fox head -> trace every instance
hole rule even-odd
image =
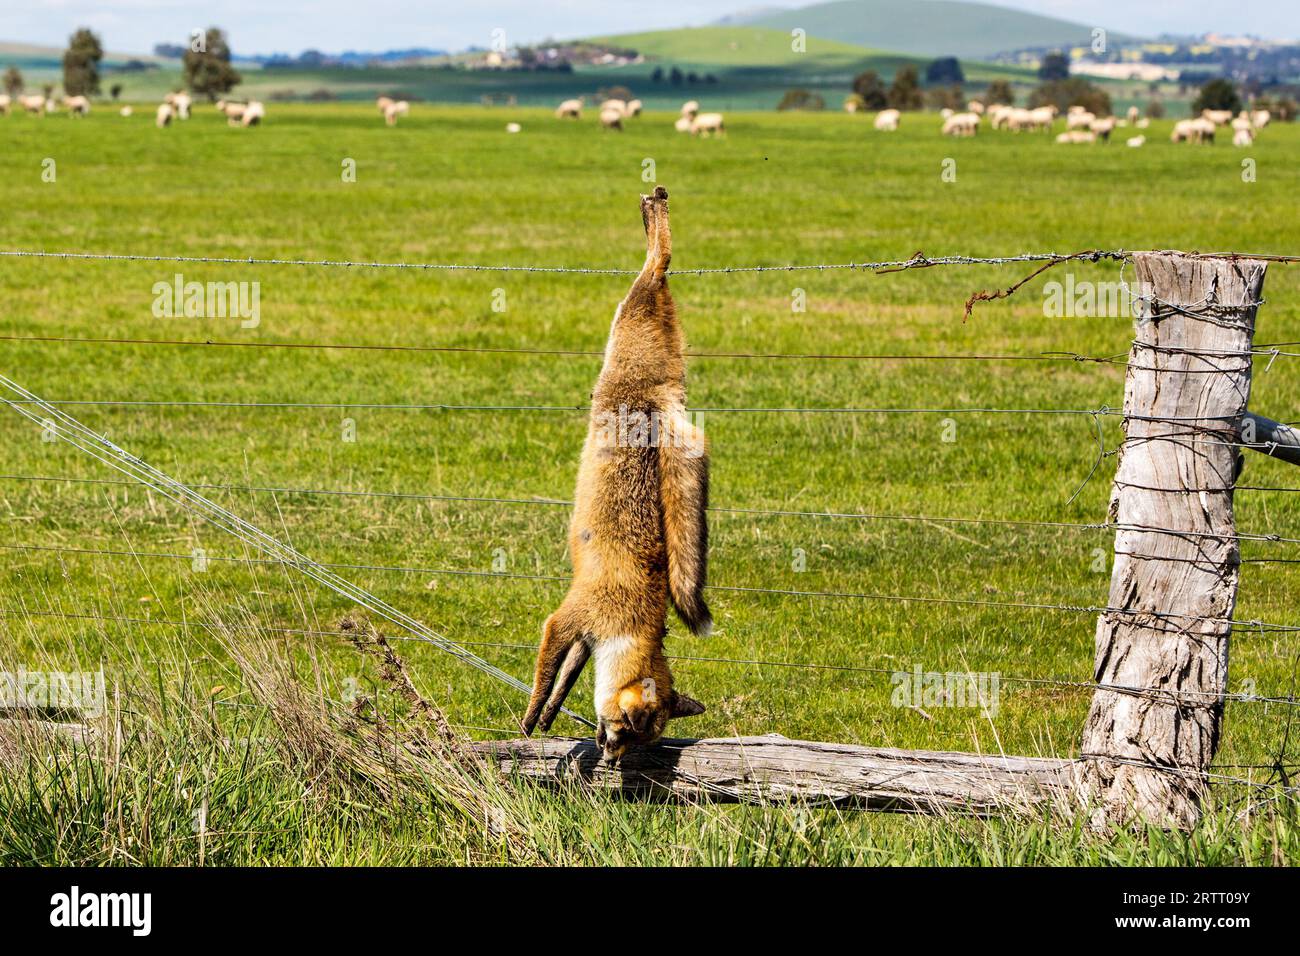
[[[631,682],[599,704],[599,718],[596,741],[607,761],[616,761],[633,747],[653,744],[663,736],[667,722],[671,719],[698,715],[705,711],[704,705],[690,697],[671,689],[661,694],[654,679],[647,677]]]

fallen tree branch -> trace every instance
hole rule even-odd
[[[959,811],[983,815],[1029,808],[1067,792],[1070,760],[887,749],[789,739],[773,736],[662,741],[654,747],[630,752],[616,765],[605,763],[593,740],[556,737],[479,742],[474,749],[499,761],[503,773],[552,783],[577,782],[634,797],[731,802],[834,803],[872,809],[917,812]]]

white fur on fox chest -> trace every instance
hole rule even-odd
[[[603,711],[605,703],[622,689],[623,683],[618,675],[625,673],[624,663],[627,656],[635,653],[636,641],[631,635],[597,638],[594,645],[593,652],[595,664],[595,677],[594,700],[598,714]]]

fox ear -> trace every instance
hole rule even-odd
[[[670,718],[680,718],[694,716],[704,713],[706,709],[702,703],[690,697],[679,692],[674,692]]]

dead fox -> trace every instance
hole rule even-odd
[[[597,741],[607,759],[615,760],[633,746],[652,743],[662,736],[668,719],[702,713],[705,706],[674,689],[664,649],[668,601],[693,634],[707,635],[713,623],[702,593],[706,583],[708,460],[704,434],[686,415],[684,339],[666,279],[671,253],[667,190],[657,186],[653,196],[640,197],[648,254],[642,270],[616,311],[600,374],[593,392],[591,418],[581,460],[569,537],[574,577],[564,602],[544,623],[530,703],[522,725],[525,733],[548,729],[589,657],[595,655],[595,707],[598,717]]]

